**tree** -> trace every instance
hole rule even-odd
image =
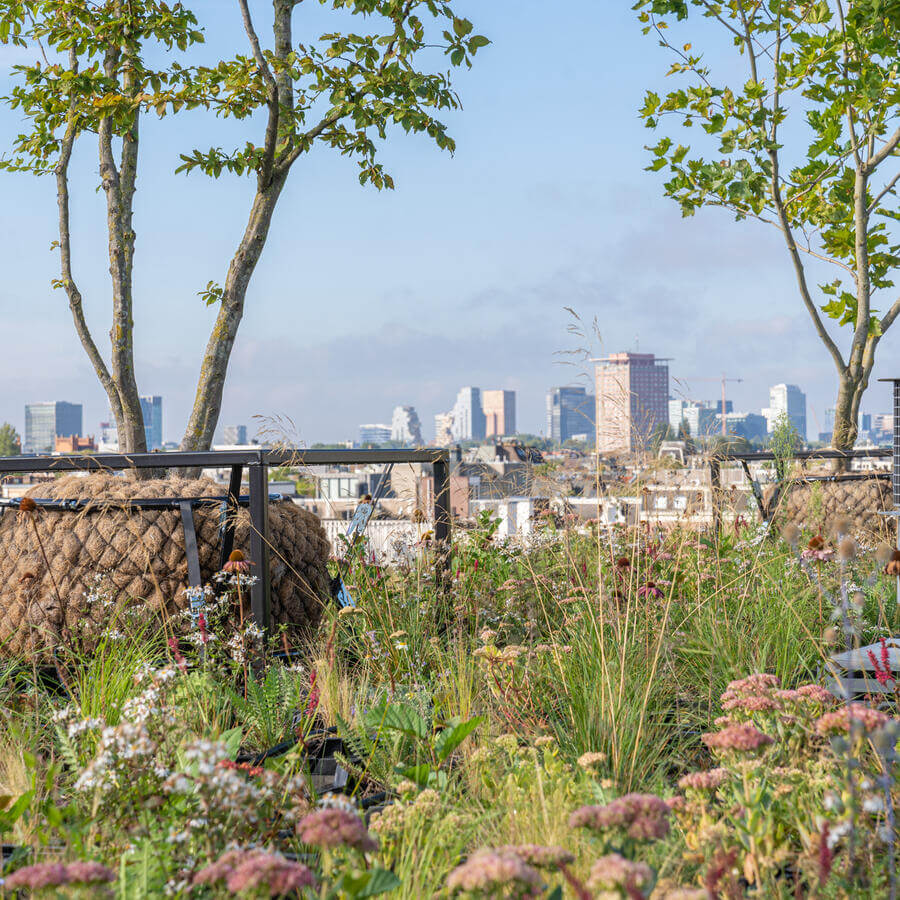
[[[194,403],[182,444],[188,450],[208,449],[217,423],[228,364],[243,314],[248,287],[265,245],[275,210],[292,169],[319,144],[358,161],[360,183],[392,189],[393,179],[378,160],[378,148],[392,125],[429,136],[439,148],[452,151],[455,144],[436,114],[460,107],[448,72],[428,71],[427,58],[448,58],[450,68],[471,64],[473,55],[489,42],[453,11],[450,0],[318,0],[334,17],[335,30],[310,41],[295,42],[292,17],[301,0],[267,0],[274,42],[268,50],[255,29],[248,0],[235,0],[250,49],[210,66],[190,66],[175,62],[153,69],[144,61],[174,48],[184,51],[204,37],[194,14],[181,5],[147,0],[109,0],[88,4],[67,0],[0,0],[0,41],[35,47],[36,63],[14,67],[22,82],[7,99],[26,114],[32,130],[16,138],[14,158],[3,163],[7,169],[57,173],[62,274],[57,284],[67,291],[78,334],[110,399],[125,451],[144,449],[144,434],[134,373],[131,285],[134,255],[133,200],[137,184],[138,124],[142,113],[168,114],[200,109],[224,117],[259,120],[260,139],[228,152],[219,148],[184,152],[179,172],[197,171],[216,178],[224,173],[254,177],[254,191],[245,230],[232,257],[223,287],[211,280],[200,296],[218,310],[201,366]],[[68,218],[68,170],[75,141],[87,132],[99,135],[101,181],[107,195],[111,274],[113,279],[112,365],[108,368],[87,327],[73,273]],[[353,31],[337,31],[348,14],[369,26]],[[45,48],[53,53],[53,63],[40,61]],[[118,165],[112,150],[120,144]]]
[[[6,457],[17,456],[21,454],[21,441],[19,435],[11,424],[4,422],[0,428],[0,457]]]
[[[669,73],[687,78],[688,84],[663,96],[648,91],[641,113],[648,128],[658,129],[667,121],[697,128],[699,149],[681,144],[667,134],[652,148],[651,171],[669,170],[665,191],[688,217],[704,206],[730,210],[738,220],[754,218],[781,231],[802,301],[839,374],[833,446],[848,450],[855,443],[860,402],[868,384],[879,343],[900,312],[900,298],[890,297],[883,312],[873,308],[876,293],[894,288],[893,271],[900,262],[900,248],[894,224],[900,216],[897,202],[900,89],[897,70],[900,6],[898,0],[638,0],[635,6],[644,25],[675,58]],[[735,57],[726,61],[744,69],[735,85],[716,78],[700,50],[669,38],[670,24],[691,14],[704,16],[723,41],[716,51],[733,46]],[[815,287],[809,269],[814,259],[831,266],[834,276]],[[827,317],[849,328],[843,352],[826,328]]]
[[[90,4],[61,0],[0,0],[0,42],[34,48],[36,62],[12,67],[21,82],[5,100],[22,111],[33,127],[15,138],[12,157],[0,160],[1,169],[55,175],[57,193],[60,276],[53,284],[65,291],[78,337],[109,400],[117,426],[120,449],[126,452],[146,451],[146,439],[133,358],[133,306],[132,285],[135,248],[134,199],[137,188],[141,116],[151,108],[163,114],[169,101],[167,72],[147,67],[143,59],[148,44],[183,50],[202,38],[195,17],[178,2],[172,6],[156,0],[107,0]],[[74,272],[70,211],[69,171],[76,142],[87,134],[97,135],[100,183],[106,196],[109,264],[112,300],[109,365],[90,331]]]

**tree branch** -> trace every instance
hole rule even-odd
[[[895,189],[900,179],[900,172],[898,172],[881,192],[877,196],[869,207],[867,211],[869,215],[873,214],[881,200]]]
[[[274,99],[277,95],[275,79],[267,62],[262,52],[260,43],[254,27],[248,5],[247,0],[238,0],[243,22],[244,28],[251,46],[253,55],[261,74],[269,89],[270,99]]]
[[[107,395],[117,422],[121,421],[121,401],[106,364],[91,333],[84,314],[82,296],[73,277],[71,247],[70,212],[70,197],[68,181],[68,171],[75,140],[79,136],[74,91],[69,104],[66,129],[60,145],[60,155],[55,171],[57,191],[59,243],[62,286],[66,292],[77,335]],[[74,73],[78,73],[78,61],[74,49],[69,54],[70,68]]]

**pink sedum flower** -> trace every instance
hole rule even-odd
[[[763,733],[750,724],[733,724],[718,732],[702,734],[702,740],[710,749],[729,750],[743,752],[752,751],[773,743],[773,738]]]
[[[665,801],[655,795],[631,793],[618,798],[605,806],[593,805],[584,806],[572,813],[569,819],[570,827],[586,827],[593,830],[604,831],[618,828],[624,830],[628,836],[634,840],[655,840],[667,836],[669,829],[668,817],[671,811]]]
[[[66,866],[69,876],[70,883],[77,884],[87,884],[110,883],[116,880],[116,874],[109,868],[99,863],[90,861],[79,861],[70,863]]]
[[[705,771],[692,772],[682,777],[678,782],[678,786],[682,789],[690,789],[706,791],[712,791],[716,789],[729,778],[729,772],[725,769],[720,767]]]
[[[592,867],[587,883],[588,888],[596,893],[605,892],[609,893],[624,891],[629,897],[641,897],[645,895],[644,890],[652,885],[653,873],[647,863],[630,861],[616,853],[611,853],[597,860]]]
[[[496,894],[501,891],[504,895],[518,898],[537,897],[541,896],[543,887],[542,879],[537,870],[522,860],[518,855],[497,850],[479,850],[450,874],[445,885],[451,894],[464,892],[473,893]]]
[[[511,854],[516,856],[524,862],[536,868],[556,868],[562,865],[569,865],[575,861],[575,855],[560,846],[545,846],[533,844],[522,844],[520,845],[508,845],[496,848],[495,852],[502,854]]]
[[[213,863],[196,873],[193,879],[193,885],[214,884],[224,881],[228,891],[235,894],[266,889],[270,896],[276,897],[298,891],[303,888],[316,886],[315,878],[311,870],[303,864],[291,861],[279,854],[256,850],[235,849],[226,852]]]
[[[850,729],[851,720],[861,723],[864,730],[868,732],[876,730],[887,724],[892,719],[886,713],[857,702],[842,706],[840,709],[826,713],[819,718],[816,723],[816,729],[819,734],[824,735],[839,733],[847,733]]]
[[[378,846],[376,839],[370,834],[361,818],[353,812],[337,808],[325,808],[313,812],[303,818],[297,825],[297,834],[303,843],[325,849],[343,846],[351,847],[363,853],[375,851]]]
[[[50,887],[56,887],[69,884],[71,880],[67,867],[61,863],[37,863],[17,870],[6,878],[3,885],[5,889],[22,889],[39,890]]]

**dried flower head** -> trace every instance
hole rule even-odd
[[[631,562],[629,558],[625,556],[621,556],[616,559],[615,565],[617,569],[622,570],[626,569],[631,567]]]
[[[577,763],[582,769],[590,770],[599,768],[608,759],[607,754],[600,752],[586,752],[578,758]]]
[[[451,894],[463,892],[496,895],[503,891],[507,896],[520,897],[539,897],[542,892],[542,880],[539,872],[515,854],[491,850],[479,850],[450,874],[445,885]]]
[[[800,540],[801,532],[800,528],[794,523],[788,523],[784,528],[782,532],[782,537],[791,547],[796,549]]]
[[[368,832],[362,819],[354,813],[340,808],[323,808],[315,811],[304,817],[297,825],[297,834],[303,843],[321,848],[332,848],[340,846],[348,846],[365,853],[376,850],[379,844]]]
[[[885,566],[892,558],[895,549],[885,542],[881,542],[877,547],[875,553],[875,557],[878,563]]]
[[[846,562],[855,558],[857,550],[857,545],[854,539],[849,536],[845,536],[839,541],[837,551],[839,559]]]
[[[743,752],[755,750],[773,743],[773,738],[763,733],[750,724],[736,724],[727,727],[718,732],[702,734],[702,740],[710,749],[729,750]]]
[[[892,551],[891,556],[885,567],[885,574],[895,576],[900,576],[900,550],[896,549]]]
[[[625,892],[626,896],[633,897],[644,896],[644,887],[650,887],[654,874],[646,863],[629,861],[617,853],[611,853],[597,860],[592,867],[587,883],[588,888],[596,893],[605,892]]]
[[[846,516],[841,515],[834,518],[831,524],[831,531],[833,536],[836,540],[840,540],[844,536],[849,535],[852,525],[850,519]]]

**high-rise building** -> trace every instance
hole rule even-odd
[[[762,415],[745,412],[728,412],[726,416],[726,425],[728,434],[742,437],[750,441],[764,441],[767,434],[767,419]],[[721,418],[717,413],[716,418],[718,423],[716,431],[721,431]]]
[[[482,394],[482,407],[485,419],[485,437],[491,437],[513,436],[516,432],[516,395],[514,390],[484,390]]]
[[[482,406],[480,389],[476,387],[465,387],[460,390],[453,408],[453,440],[458,441],[483,440],[485,436],[485,417]]]
[[[146,438],[147,450],[152,451],[161,449],[163,445],[162,409],[163,403],[162,396],[141,396],[140,401]]]
[[[248,444],[248,430],[246,425],[230,425],[223,428],[223,441],[225,445],[238,446],[242,446]]]
[[[359,426],[359,441],[361,445],[371,444],[378,445],[390,442],[392,435],[392,429],[390,425],[384,424],[364,424]]]
[[[424,443],[421,430],[421,424],[417,412],[413,406],[397,406],[393,412],[391,428],[391,440],[409,446],[420,446]]]
[[[435,445],[439,447],[443,447],[447,446],[453,442],[453,417],[452,413],[440,413],[435,416]]]
[[[778,384],[770,388],[770,401],[767,418],[770,432],[777,420],[782,414],[786,414],[803,441],[807,440],[806,403],[806,396],[796,385]]]
[[[558,443],[563,443],[577,435],[587,435],[592,438],[595,428],[595,398],[593,394],[588,394],[585,388],[580,386],[568,386],[551,389],[547,395],[547,433],[551,440]]]
[[[27,404],[25,408],[25,433],[22,453],[31,454],[48,454],[54,451],[56,437],[70,437],[83,434],[83,409],[81,404],[58,401],[54,402],[42,402]]]
[[[682,424],[686,424],[687,429],[692,437],[706,437],[714,432],[717,415],[717,407],[721,407],[721,401],[715,404],[708,401],[700,402],[688,402],[680,400],[669,400],[669,425],[677,435],[680,431]]]
[[[597,361],[595,371],[597,402],[597,447],[600,452],[626,452],[644,449],[651,434],[657,427],[668,423],[669,376],[667,360],[657,358],[651,353],[617,353]]]

